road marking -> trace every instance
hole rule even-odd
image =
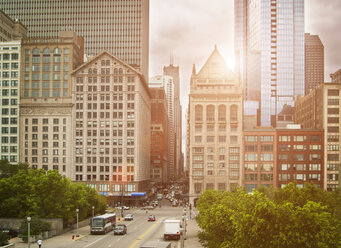
[[[103,239],[107,237],[107,235],[104,235],[104,236],[87,245],[83,248],[86,248],[93,245],[94,244]]]
[[[128,248],[133,248],[142,238],[156,226],[161,220],[160,218],[156,223],[155,223],[144,233]]]

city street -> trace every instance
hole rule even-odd
[[[72,241],[72,235],[76,234],[76,230],[43,241],[43,247],[56,248],[108,248],[112,247],[131,248],[138,248],[148,241],[160,242],[163,241],[163,221],[166,219],[180,219],[183,212],[183,207],[172,207],[167,200],[161,200],[162,207],[157,207],[153,210],[148,210],[148,214],[146,210],[136,209],[126,210],[124,214],[125,215],[129,213],[133,214],[134,219],[131,221],[125,221],[120,218],[120,212],[117,212],[117,221],[127,225],[127,235],[114,235],[112,231],[104,235],[91,235],[89,231],[90,230],[89,226],[84,227],[79,229],[80,237]],[[156,222],[148,222],[147,218],[149,214],[153,214],[156,218]],[[180,241],[168,241],[172,243],[172,248],[180,248]],[[27,247],[27,244],[20,242],[16,244],[15,248]],[[201,246],[187,244],[185,247],[199,247]],[[35,243],[30,246],[35,247]],[[192,238],[196,238],[194,234]]]

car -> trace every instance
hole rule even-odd
[[[122,235],[127,234],[127,226],[124,224],[117,224],[115,228],[114,229],[114,235]]]
[[[148,217],[148,221],[155,221],[156,220],[155,215],[149,215]]]
[[[142,210],[152,210],[156,207],[152,206],[146,206],[142,207]]]
[[[123,206],[124,211],[125,210],[129,210],[131,208],[128,206]]]
[[[127,214],[124,218],[125,221],[132,221],[133,219],[133,215],[131,214]]]

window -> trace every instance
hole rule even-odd
[[[289,159],[289,154],[279,154],[279,161],[288,161]]]
[[[245,142],[257,142],[257,138],[259,137],[256,136],[245,136],[244,138]]]
[[[258,147],[255,143],[255,145],[251,145],[247,144],[249,145],[245,145],[245,152],[256,152]]]
[[[306,160],[306,155],[304,154],[294,154],[294,160],[297,161],[302,161]]]
[[[261,147],[261,151],[264,152],[272,152],[273,150],[273,145],[262,144]]]
[[[279,136],[279,142],[290,142],[291,141],[291,137],[289,136]]]
[[[237,105],[233,105],[231,106],[230,107],[230,121],[237,121],[238,119],[238,107]]]
[[[226,121],[226,106],[224,105],[219,105],[218,110],[218,120],[221,121]]]
[[[309,164],[309,170],[312,171],[320,171],[321,169],[321,164]]]
[[[273,142],[273,136],[261,136],[261,141],[269,142]]]
[[[245,163],[244,165],[245,171],[257,171],[257,164],[253,163]]]
[[[245,174],[245,181],[248,181],[246,182],[251,181],[257,181],[257,174]]]
[[[248,153],[250,154],[245,154],[245,158],[244,156],[245,161],[257,161],[257,156],[259,156],[255,153]]]
[[[195,108],[195,121],[203,121],[203,107],[200,105],[196,105]]]
[[[304,172],[306,169],[306,164],[294,164],[293,167],[295,170],[299,171],[303,170]]]
[[[339,96],[339,90],[337,89],[328,89],[328,96]]]
[[[261,156],[261,161],[273,161],[273,154],[272,153],[266,154],[268,153],[262,153]]]
[[[297,142],[302,142],[306,141],[306,136],[294,136],[294,141]]]
[[[213,122],[215,118],[214,117],[215,113],[214,106],[212,105],[208,105],[206,108],[206,121],[209,122]]]

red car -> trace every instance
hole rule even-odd
[[[149,215],[148,217],[148,221],[155,221],[156,219],[154,215]]]

